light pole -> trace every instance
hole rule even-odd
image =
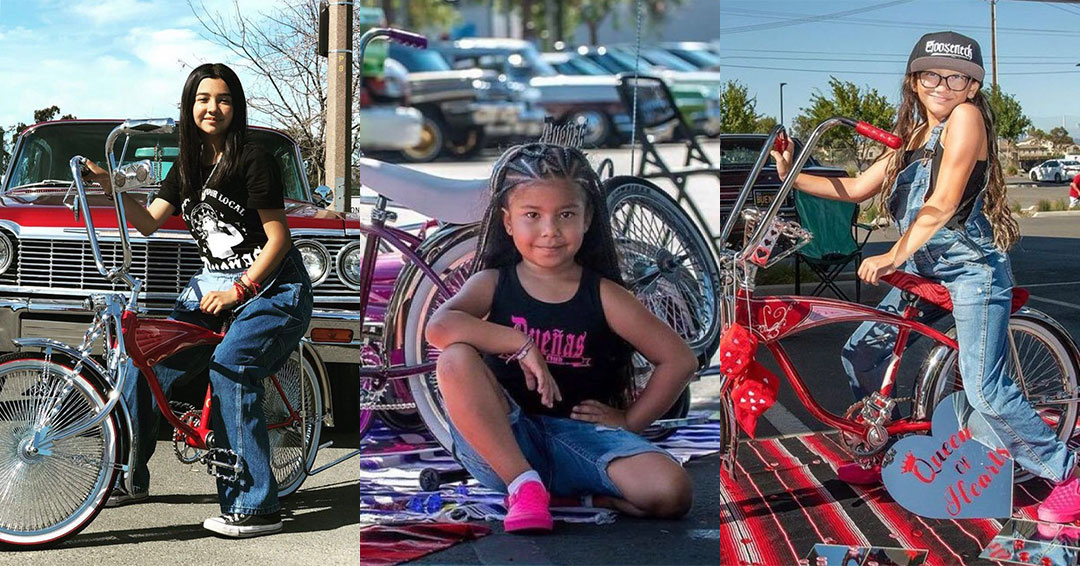
[[[783,98],[783,91],[784,87],[787,83],[782,81],[779,85],[779,97],[780,119],[780,124],[783,125],[784,123]]]

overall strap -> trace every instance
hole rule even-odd
[[[947,119],[934,127],[926,143],[923,148],[923,159],[932,159],[937,145],[947,120]]]

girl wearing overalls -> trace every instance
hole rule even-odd
[[[887,253],[864,259],[857,272],[861,279],[872,284],[900,268],[945,285],[952,300],[964,392],[971,406],[980,412],[997,438],[984,441],[1005,446],[1020,467],[1057,485],[1038,510],[1039,520],[1068,523],[1080,518],[1080,481],[1075,476],[1076,458],[1031,407],[1007,371],[1007,337],[1013,282],[1007,251],[1018,239],[1018,227],[1009,210],[997,150],[992,111],[980,88],[985,74],[977,41],[953,32],[926,33],[915,46],[908,61],[895,132],[907,143],[903,151],[889,151],[857,178],[828,179],[803,173],[796,178],[795,188],[824,198],[860,202],[881,194],[883,209],[896,221],[902,236]],[[880,387],[898,334],[896,326],[866,322],[859,327],[843,348],[843,364],[858,400]],[[837,468],[838,478],[853,484],[880,483],[880,467],[865,469],[852,461]],[[894,287],[877,307],[896,314],[902,310],[901,290]],[[786,152],[772,152],[781,178],[787,176],[793,157],[788,143]],[[925,308],[921,320],[928,323],[946,314],[940,308]]]

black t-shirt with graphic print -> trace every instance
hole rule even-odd
[[[179,166],[172,167],[162,183],[157,197],[166,200],[176,208],[175,214],[181,214],[196,242],[205,267],[210,270],[247,269],[253,262],[268,241],[257,209],[284,209],[284,191],[279,168],[273,157],[262,148],[250,143],[243,146],[236,174],[210,186],[203,187],[214,166],[201,166],[198,182],[201,188],[199,200],[185,198],[181,195]]]

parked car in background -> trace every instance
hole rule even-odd
[[[1043,162],[1030,170],[1029,175],[1030,179],[1035,182],[1044,182],[1048,181],[1057,183],[1061,182],[1069,177],[1065,170],[1062,160],[1056,159],[1051,159]]]
[[[703,133],[713,136],[719,133],[723,118],[723,113],[720,104],[718,90],[724,82],[719,74],[711,73],[693,73],[676,71],[651,63],[643,57],[639,60],[634,53],[623,48],[593,47],[581,46],[576,51],[578,56],[594,63],[611,74],[631,74],[636,73],[661,77],[667,82],[679,111],[689,126],[697,133]]]
[[[731,212],[732,207],[768,136],[764,134],[742,133],[738,134],[719,134],[708,148],[714,167],[720,171],[717,176],[720,183],[719,189],[715,194],[720,204],[720,218],[726,218]],[[771,159],[762,170],[753,188],[749,204],[763,210],[770,206],[779,189],[782,182]],[[848,173],[843,169],[822,164],[814,156],[810,156],[803,170],[822,177],[845,177]],[[781,216],[792,220],[796,215],[793,195],[789,195],[780,210]],[[796,156],[802,149],[802,141],[795,139],[795,148]]]
[[[105,138],[120,120],[79,120],[38,123],[19,135],[0,192],[0,352],[13,350],[12,338],[44,337],[78,345],[92,317],[85,300],[93,294],[121,288],[102,277],[94,264],[82,219],[76,219],[65,203],[72,180],[69,159],[77,154],[101,162]],[[346,425],[357,420],[359,348],[371,333],[381,333],[381,322],[404,260],[394,253],[379,256],[371,298],[377,317],[365,322],[355,316],[364,243],[349,232],[367,217],[328,211],[314,204],[298,148],[292,139],[277,130],[251,127],[247,138],[276,157],[285,191],[285,210],[295,247],[299,250],[314,287],[314,314],[302,344],[305,363],[322,382],[330,424]],[[161,229],[148,238],[131,232],[133,260],[131,274],[144,281],[140,304],[152,316],[167,316],[177,295],[202,264],[197,247],[180,216],[169,218]],[[164,177],[178,154],[177,134],[135,136],[125,146],[125,163],[149,158]],[[99,231],[104,258],[111,260],[121,253],[113,204],[99,189],[91,188],[88,200]],[[131,192],[140,203],[151,198],[156,186]]]
[[[544,113],[536,103],[540,94],[528,85],[507,79],[490,70],[474,69],[454,70],[439,52],[390,44],[387,69],[399,67],[405,72],[410,91],[411,105],[423,114],[423,130],[420,142],[415,146],[402,150],[401,154],[407,161],[426,162],[446,154],[458,157],[468,157],[478,152],[488,143],[496,143],[505,139],[539,135],[543,128]]]
[[[524,40],[501,38],[470,38],[434,44],[428,47],[442,53],[455,69],[481,69],[494,71],[512,81],[522,82],[539,91],[538,103],[546,114],[559,122],[582,122],[586,124],[584,144],[588,147],[617,145],[630,138],[630,117],[616,90],[617,80],[610,76],[569,76],[561,74],[544,60],[532,44]]]

